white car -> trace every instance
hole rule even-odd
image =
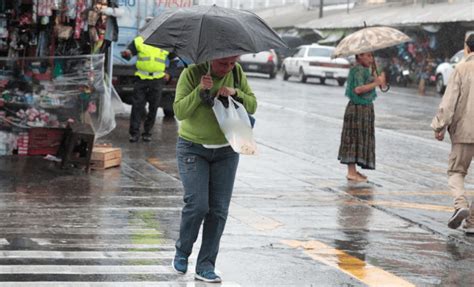
[[[464,50],[460,50],[447,62],[442,63],[437,66],[435,74],[436,76],[436,90],[439,94],[443,94],[446,88],[446,85],[452,72],[453,71],[456,64],[460,62],[460,61],[464,56]]]
[[[238,61],[242,67],[245,72],[251,72],[268,74],[271,79],[275,78],[276,74],[277,74],[278,58],[274,50],[273,50],[259,52],[254,54],[247,54],[241,55]]]
[[[304,83],[311,77],[319,79],[321,84],[325,83],[326,79],[336,79],[340,87],[341,85],[342,87],[347,79],[350,67],[350,62],[344,58],[340,58],[332,59],[331,56],[335,48],[333,47],[314,44],[310,45],[303,45],[297,48],[295,54],[291,57],[287,57],[283,62],[282,67],[283,79],[287,80],[292,76],[297,76],[299,80]]]

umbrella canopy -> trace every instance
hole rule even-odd
[[[332,55],[333,58],[342,57],[375,51],[381,49],[400,44],[412,40],[407,35],[396,29],[388,27],[368,27],[353,33],[345,37],[337,46]]]
[[[246,11],[219,7],[215,6],[194,6],[189,8],[171,9],[150,21],[140,33],[146,44],[152,45],[174,53],[181,57],[196,63],[200,63],[214,59],[263,51],[273,48],[287,47],[281,39],[263,20],[253,13]]]

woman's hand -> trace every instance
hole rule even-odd
[[[385,73],[380,73],[382,74],[376,77],[374,82],[378,85],[377,86],[385,87],[386,85],[386,80]]]
[[[227,97],[236,95],[236,90],[234,88],[228,87],[222,87],[218,90],[217,94],[218,96],[222,96]]]
[[[209,75],[205,75],[201,77],[200,85],[201,89],[206,90],[210,90],[213,86],[213,81],[211,76]]]

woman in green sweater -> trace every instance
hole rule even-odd
[[[376,86],[386,86],[385,76],[383,74],[379,76],[373,74],[376,72],[370,70],[374,60],[372,53],[363,53],[356,56],[357,64],[350,70],[347,82],[346,96],[350,99],[345,111],[338,158],[340,162],[348,165],[347,179],[352,181],[361,182],[368,181],[366,176],[357,171],[356,166],[357,165],[364,169],[375,169],[375,134],[374,123],[375,119],[373,102],[376,97]]]
[[[187,270],[189,257],[203,221],[202,243],[197,260],[195,279],[207,282],[221,282],[221,278],[215,273],[215,263],[219,248],[219,242],[225,226],[240,154],[233,151],[222,132],[214,115],[212,108],[215,95],[225,99],[230,96],[242,103],[249,114],[253,114],[257,106],[256,99],[240,66],[236,63],[238,56],[213,60],[209,63],[192,65],[183,71],[178,81],[174,106],[174,110],[176,117],[180,122],[177,146],[177,158],[179,173],[184,189],[184,206],[182,210],[179,237],[176,243],[176,252],[173,262],[173,268],[179,273],[184,274]],[[234,78],[234,74],[238,76],[238,80]],[[234,85],[238,81],[239,86]]]

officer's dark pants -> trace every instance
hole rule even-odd
[[[145,120],[143,135],[151,135],[151,131],[154,125],[159,104],[161,100],[162,88],[164,81],[163,77],[162,79],[146,80],[137,79],[134,86],[134,94],[132,98],[132,109],[130,119],[130,123],[129,134],[132,136],[136,136],[140,135],[140,128],[142,119],[146,111],[146,103],[148,103],[148,113]]]

